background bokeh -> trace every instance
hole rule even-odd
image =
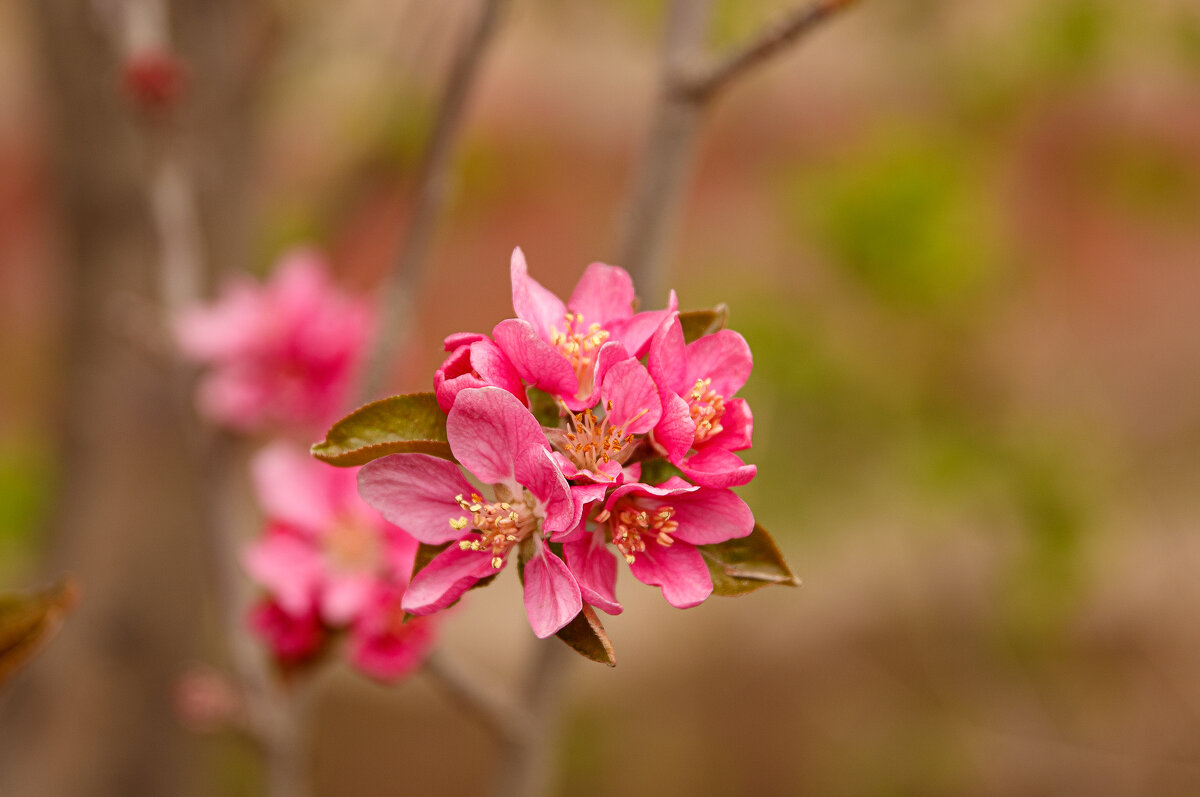
[[[577,795],[815,794],[824,795],[1200,794],[1200,214],[1200,7],[1191,2],[1096,0],[866,0],[722,97],[707,125],[669,275],[685,309],[725,303],[756,356],[746,393],[755,411],[757,480],[740,490],[805,583],[679,612],[627,577],[620,585],[627,613],[607,622],[620,662],[614,671],[580,661],[572,669],[561,724],[558,793]],[[654,97],[663,3],[520,0],[509,9],[471,108],[452,195],[393,389],[427,391],[447,333],[488,329],[510,313],[507,253],[522,245],[534,276],[563,296],[589,261],[613,259],[623,200]],[[412,199],[414,171],[451,52],[473,4],[350,0],[279,4],[255,106],[249,259],[262,274],[288,245],[314,242],[326,249],[348,288],[368,292],[393,261]],[[0,1],[0,587],[34,584],[63,466],[52,448],[67,324],[42,64],[28,3]],[[495,765],[488,739],[420,678],[386,689],[338,671],[316,701],[313,763],[321,795],[474,794]],[[503,689],[518,678],[530,652],[516,585],[504,581],[470,596],[446,623],[447,647]],[[221,794],[255,794],[253,756],[231,735],[194,738],[195,769]],[[712,48],[741,42],[790,4],[773,0],[721,1]],[[196,628],[197,644],[219,660],[220,638],[211,625]]]

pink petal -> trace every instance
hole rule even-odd
[[[449,607],[478,581],[499,571],[492,566],[490,553],[462,549],[453,542],[448,548],[439,554],[425,567],[418,572],[406,590],[402,602],[402,609],[416,615],[427,615]]]
[[[358,476],[359,493],[364,501],[382,514],[387,521],[399,527],[419,541],[436,545],[460,538],[461,531],[453,529],[449,523],[467,515],[454,500],[456,495],[470,496],[474,489],[454,464],[434,456],[415,454],[395,454],[369,462],[360,469]]]
[[[529,322],[518,319],[508,319],[497,324],[493,331],[495,341],[512,364],[520,378],[534,387],[564,398],[574,396],[578,390],[578,377],[570,363],[559,350],[542,338]]]
[[[749,346],[743,337],[733,330],[723,329],[695,340],[687,346],[687,364],[686,387],[690,388],[698,379],[712,378],[711,389],[727,399],[741,389],[751,373],[753,362]]]
[[[636,359],[628,358],[606,369],[600,391],[602,398],[613,403],[608,416],[611,424],[621,427],[626,434],[643,434],[654,428],[662,416],[662,407],[657,386],[645,367]]]
[[[725,410],[720,421],[722,431],[704,442],[704,447],[714,446],[730,451],[738,451],[752,447],[753,425],[753,416],[748,403],[745,399],[735,398],[726,400],[724,404]]]
[[[518,246],[512,253],[510,268],[514,311],[520,319],[530,323],[542,339],[549,340],[552,327],[563,324],[566,308],[560,299],[529,276],[524,254]]]
[[[661,417],[653,432],[653,442],[660,450],[664,451],[669,461],[677,463],[683,459],[691,448],[695,431],[695,423],[691,417],[689,404],[674,392],[666,391],[661,394],[663,410]]]
[[[364,573],[346,573],[342,574],[329,574],[318,601],[322,618],[331,625],[337,626],[346,624],[357,616],[362,611],[370,596],[376,581],[373,575]]]
[[[254,349],[261,334],[263,317],[258,287],[251,281],[242,279],[226,285],[220,299],[210,304],[193,306],[182,312],[173,325],[176,341],[183,353],[190,358],[203,361],[221,360],[236,357]]]
[[[663,310],[654,310],[637,313],[631,318],[625,321],[612,321],[607,326],[614,339],[620,340],[632,354],[639,359],[646,355],[654,334],[678,308],[676,293],[671,289],[667,307]]]
[[[501,387],[511,393],[527,406],[528,402],[520,376],[499,347],[490,340],[482,337],[469,344],[456,349],[435,373],[434,379],[435,393],[440,408],[448,414],[458,393],[464,389],[491,386]]]
[[[486,336],[480,333],[468,332],[461,332],[459,333],[453,333],[444,339],[444,350],[450,352],[464,346],[468,346],[472,343],[478,340],[486,339]]]
[[[569,623],[582,609],[580,588],[565,563],[543,546],[540,541],[535,540],[538,551],[524,566],[524,601],[528,618],[535,635],[540,638],[545,638],[553,634]]]
[[[301,449],[287,443],[277,442],[260,451],[251,461],[251,474],[256,496],[265,514],[271,518],[303,530],[320,531],[334,522],[336,511],[334,500],[338,480],[353,477],[313,458]]]
[[[649,347],[647,366],[652,377],[661,390],[668,390],[678,393],[684,393],[691,389],[694,382],[688,383],[687,361],[688,351],[681,325],[676,314],[655,332]]]
[[[422,619],[411,619],[396,630],[368,627],[360,630],[357,625],[351,638],[350,660],[353,665],[372,678],[388,683],[393,682],[413,672],[423,661],[435,640],[434,625],[431,621]]]
[[[615,597],[617,558],[605,545],[602,532],[588,534],[582,539],[564,544],[563,551],[566,563],[577,580],[583,601],[612,615],[621,614],[622,608]]]
[[[649,542],[645,551],[638,554],[630,569],[635,578],[648,585],[661,587],[663,595],[669,604],[678,608],[687,608],[700,604],[711,594],[713,587],[710,574],[698,549],[684,542],[677,542],[667,548],[654,542]]]
[[[489,484],[504,484],[516,491],[523,483],[517,480],[517,459],[526,464],[536,453],[549,450],[549,445],[540,425],[527,408],[508,392],[494,387],[463,390],[459,395],[447,419],[447,435],[453,454],[464,467],[482,481]]]
[[[678,466],[688,479],[699,485],[707,487],[724,488],[744,485],[753,479],[757,471],[756,465],[747,465],[735,454],[717,447],[706,447],[705,449],[679,463]]]
[[[569,310],[583,315],[585,325],[597,323],[604,327],[611,321],[628,319],[633,315],[632,306],[635,298],[632,280],[624,269],[600,263],[592,263],[587,268],[577,284],[568,303]]]
[[[270,533],[248,546],[243,552],[242,563],[250,577],[268,591],[286,612],[295,615],[302,614],[310,607],[314,594],[322,578],[324,564],[316,549],[310,544],[290,534],[284,533]]]
[[[550,539],[554,542],[566,542],[580,539],[586,532],[586,518],[589,511],[588,507],[593,503],[603,501],[610,483],[584,483],[570,486],[574,507],[573,521],[566,530],[551,535]]]
[[[702,488],[696,491],[660,500],[662,504],[669,504],[676,510],[673,519],[679,524],[673,538],[695,545],[713,544],[747,536],[753,531],[754,525],[753,513],[743,500],[731,491],[723,489]]]

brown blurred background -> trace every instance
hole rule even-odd
[[[709,119],[670,273],[684,309],[726,302],[757,358],[746,393],[755,411],[757,479],[741,491],[805,583],[679,612],[625,574],[618,588],[628,610],[607,623],[620,662],[615,670],[577,661],[563,711],[557,793],[577,795],[1200,795],[1200,5],[1182,0],[865,1],[724,96]],[[171,379],[153,344],[138,337],[158,312],[143,237],[139,194],[78,197],[69,176],[97,168],[136,187],[146,141],[131,120],[93,128],[62,110],[74,103],[111,116],[122,108],[116,63],[79,8],[0,0],[0,589],[20,588],[62,570],[77,574],[84,600],[57,640],[1,697],[0,784],[32,783],[22,769],[75,761],[49,793],[73,793],[70,779],[107,764],[54,749],[114,732],[131,742],[106,794],[258,794],[254,755],[233,735],[192,736],[165,718],[172,679],[191,663],[225,656],[198,559],[190,475],[174,472],[175,416],[156,406]],[[194,93],[188,112],[220,268],[264,271],[287,245],[314,242],[327,250],[347,287],[369,291],[392,262],[411,205],[414,171],[451,53],[475,4],[350,0],[267,4],[242,21],[237,2],[185,5],[175,21]],[[471,106],[450,209],[440,225],[430,275],[393,389],[428,391],[446,333],[489,329],[509,312],[507,253],[522,245],[537,279],[564,296],[588,261],[613,259],[622,203],[654,95],[663,3],[518,0],[510,5]],[[487,738],[419,677],[387,690],[338,670],[317,698],[312,762],[320,795],[475,794],[495,766]],[[523,670],[529,635],[512,582],[470,595],[446,625],[446,648],[505,688]],[[743,41],[790,4],[777,0],[724,0],[718,7],[713,49]],[[143,715],[56,699],[137,672],[130,691],[162,697]],[[65,495],[72,467],[108,473]],[[79,654],[86,638],[118,655],[97,665]],[[129,601],[152,610],[148,626],[120,620]],[[123,224],[130,236],[99,251],[92,240]],[[112,556],[136,556],[137,566],[104,571]],[[16,737],[39,738],[40,755],[21,753]],[[242,116],[211,116],[232,95]],[[79,211],[104,209],[81,234]],[[87,61],[64,29],[97,52]]]

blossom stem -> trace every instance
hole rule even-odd
[[[502,762],[492,793],[493,797],[542,797],[549,793],[551,768],[556,748],[551,742],[556,736],[554,728],[559,718],[559,706],[569,664],[575,655],[557,639],[536,640],[533,658],[521,696],[526,723],[522,734],[507,741],[504,747]]]

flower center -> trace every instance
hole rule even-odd
[[[678,522],[672,520],[675,510],[670,506],[663,506],[649,510],[626,504],[619,507],[615,513],[606,517],[607,512],[597,516],[597,521],[610,520],[612,541],[624,557],[628,564],[634,564],[637,554],[646,551],[646,536],[652,537],[660,546],[669,547],[675,540],[670,536],[678,529]]]
[[[559,331],[556,327],[551,329],[551,342],[570,362],[577,376],[579,386],[577,395],[583,397],[591,394],[595,360],[595,353],[609,337],[609,332],[596,322],[584,328],[584,318],[581,314],[568,312],[564,317],[564,331]]]
[[[343,518],[336,523],[324,538],[324,551],[332,567],[337,570],[352,572],[371,572],[377,569],[382,559],[380,534],[368,524],[354,518]]]
[[[480,495],[473,492],[469,499],[460,494],[454,499],[465,512],[471,513],[470,519],[463,517],[450,520],[450,526],[460,531],[470,525],[472,531],[481,534],[478,538],[461,540],[458,544],[462,550],[489,551],[492,555],[492,566],[497,569],[501,568],[510,548],[537,530],[538,518],[534,512],[535,502],[527,492],[523,491],[520,500],[485,503]]]
[[[623,455],[628,454],[628,448],[634,439],[634,434],[625,435],[623,426],[611,426],[608,416],[613,407],[612,402],[608,401],[605,406],[606,414],[603,419],[597,419],[592,409],[571,415],[571,422],[574,430],[566,433],[566,441],[562,446],[566,454],[579,469],[597,471],[599,465],[615,460],[621,463]],[[646,410],[642,410],[631,421],[645,414]]]
[[[691,418],[695,424],[694,443],[702,443],[724,430],[720,422],[725,410],[723,397],[711,389],[711,378],[698,380],[687,398]]]

